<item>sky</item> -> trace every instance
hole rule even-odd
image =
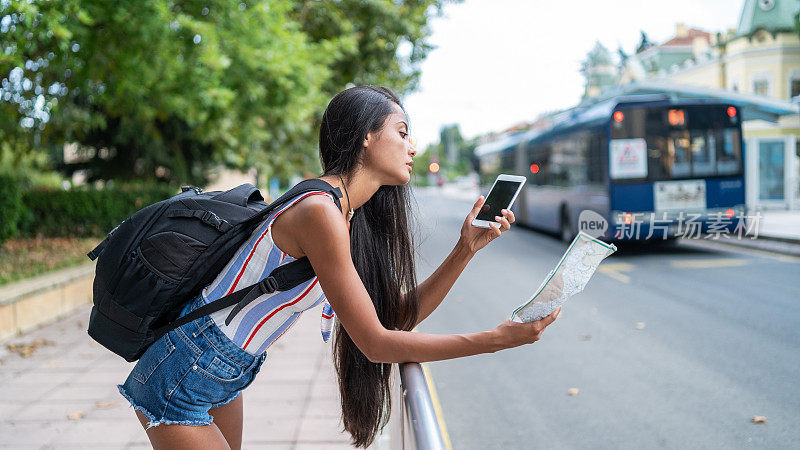
[[[403,99],[411,124],[411,134],[416,138],[418,150],[422,150],[439,139],[439,129],[444,125],[458,123],[463,135],[468,138],[491,131],[499,131],[522,121],[531,121],[541,113],[573,106],[580,101],[585,83],[578,69],[587,52],[599,41],[615,54],[620,45],[627,54],[632,53],[640,38],[640,30],[644,30],[652,42],[662,43],[674,35],[676,23],[683,23],[690,27],[716,32],[736,27],[744,0],[672,0],[668,2],[632,0],[576,0],[568,1],[516,0],[467,0],[462,3],[446,5],[443,17],[431,20],[432,33],[428,41],[436,47],[423,63],[419,89]]]

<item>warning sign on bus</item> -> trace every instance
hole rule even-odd
[[[627,178],[643,178],[647,176],[647,163],[646,144],[645,139],[638,138],[636,139],[612,139],[610,142],[610,150],[609,154],[610,164],[610,175],[612,179]]]

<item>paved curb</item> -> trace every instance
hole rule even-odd
[[[783,238],[760,236],[756,239],[745,237],[741,239],[728,237],[721,237],[718,239],[707,239],[697,240],[706,243],[715,243],[730,246],[764,251],[782,254],[791,256],[800,257],[800,239],[795,240],[788,238]],[[681,241],[690,243],[696,241],[691,239],[681,239]]]
[[[756,240],[762,239],[761,240],[781,242],[787,243],[789,244],[800,245],[800,236],[796,237],[775,236],[767,235],[759,235]],[[800,233],[800,230],[797,231]]]
[[[95,263],[91,262],[76,266],[65,268],[27,279],[0,286],[0,343],[18,335],[52,322],[73,312],[78,308],[91,303],[92,285],[94,277]]]

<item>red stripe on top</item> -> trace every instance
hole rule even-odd
[[[331,319],[335,316],[333,314],[329,315],[325,315],[327,314],[322,313],[322,317],[326,319]]]
[[[232,284],[229,290],[226,295],[231,294],[234,290],[238,283],[255,251],[260,242],[267,233],[266,229],[259,238],[251,251],[239,272],[235,280]]]
[[[248,264],[262,239],[269,231],[272,225],[279,215],[297,202],[311,195],[327,195],[326,193],[317,191],[313,192],[307,193],[293,201],[289,204],[283,207],[272,219],[266,230],[261,235],[252,249],[234,281],[226,295],[230,294],[234,291]]]
[[[249,337],[242,348],[246,349],[248,345],[261,327],[273,316],[278,312],[288,306],[294,305],[305,297],[317,283],[318,279],[315,277],[313,281],[299,297],[290,303],[286,303],[277,308],[264,318],[258,324],[251,333]]]

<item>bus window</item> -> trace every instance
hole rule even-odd
[[[515,161],[516,149],[513,148],[502,151],[501,158],[500,168],[501,172],[507,174],[514,173],[515,169]]]
[[[724,105],[700,106],[693,105],[679,108],[625,108],[622,122],[611,118],[611,139],[625,139],[644,138],[646,143],[647,159],[647,181],[654,181],[699,177],[740,175],[742,170],[742,154],[739,123],[731,119]]]
[[[705,130],[692,130],[690,133],[690,139],[692,170],[692,176],[705,176],[714,175],[715,169],[715,145],[713,141],[713,134]]]
[[[655,180],[663,180],[669,178],[670,170],[671,158],[668,146],[668,140],[665,136],[653,135],[647,140],[648,168],[648,173],[649,177]]]
[[[535,185],[544,185],[548,184],[548,179],[550,171],[550,155],[551,151],[549,146],[538,146],[534,147],[529,147],[527,152],[529,165],[535,164],[540,168],[535,175],[528,170],[527,174],[529,182]]]
[[[491,185],[499,173],[501,173],[501,163],[499,154],[490,154],[482,157],[481,162],[480,183],[483,185]]]
[[[595,133],[589,137],[588,144],[588,152],[586,168],[586,177],[589,183],[598,184],[607,182],[608,170],[607,142],[600,133]]]
[[[671,177],[687,177],[691,175],[690,155],[690,141],[687,130],[671,132],[671,138],[669,142],[671,156],[673,161],[671,169]]]
[[[719,175],[734,175],[740,173],[741,154],[739,133],[737,129],[731,128],[720,130],[716,133],[719,137],[717,144],[717,171]]]
[[[552,143],[551,150],[548,184],[563,187],[570,187],[586,184],[587,147],[587,136],[575,136],[557,140]]]

